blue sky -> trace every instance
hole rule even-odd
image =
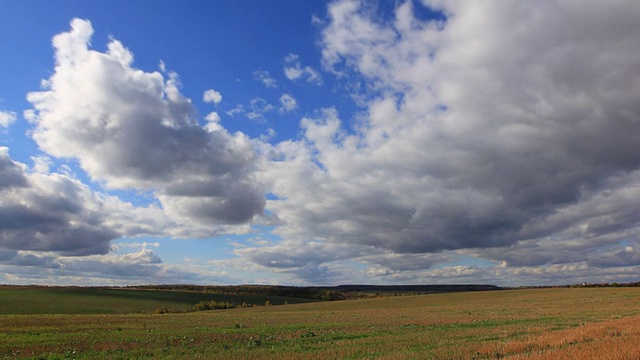
[[[293,123],[281,127],[282,139],[297,136],[297,119],[304,113],[342,101],[342,107],[349,111],[353,104],[336,93],[330,81],[323,90],[323,96],[317,96],[319,89],[305,87],[288,81],[283,74],[284,57],[296,53],[307,66],[319,67],[319,53],[316,44],[318,36],[317,27],[311,23],[312,17],[326,14],[326,3],[322,1],[280,1],[269,3],[262,1],[232,2],[197,2],[179,7],[174,1],[158,1],[151,7],[142,2],[109,2],[105,3],[72,1],[60,4],[28,2],[3,4],[2,47],[8,50],[2,60],[6,64],[3,85],[11,88],[3,91],[4,109],[8,108],[10,101],[21,108],[29,108],[24,95],[50,75],[53,65],[51,42],[52,36],[65,30],[73,17],[90,20],[95,32],[90,44],[95,50],[104,51],[111,37],[119,40],[134,53],[136,67],[149,71],[156,71],[161,60],[181,77],[183,94],[193,100],[197,110],[204,115],[213,108],[202,101],[202,92],[213,87],[224,95],[224,101],[220,106],[221,113],[242,105],[248,106],[247,98],[259,97],[276,104],[283,92],[299,91],[308,97],[312,104],[304,104],[295,115],[279,117],[278,121]],[[270,126],[266,122],[249,124],[225,118],[225,126],[231,131],[243,131],[253,136],[259,136]],[[260,86],[252,74],[257,71],[268,71],[279,86],[273,89]]]
[[[157,283],[335,285],[349,283],[486,283],[510,285],[635,281],[639,266],[640,180],[639,106],[640,6],[624,1],[604,4],[569,1],[526,3],[435,1],[277,1],[153,2],[2,2],[0,35],[0,283],[106,285]]]

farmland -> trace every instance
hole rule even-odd
[[[588,358],[635,359],[640,357],[640,288],[560,288],[450,293],[283,305],[173,314],[112,314],[0,315],[0,358],[86,359],[91,358],[176,358],[281,359],[372,358],[395,359],[431,358],[468,359],[555,359]]]
[[[129,313],[151,313],[160,310],[168,312],[182,312],[190,310],[197,303],[207,301],[227,302],[238,305],[244,304],[248,306],[257,305],[263,305],[267,301],[274,305],[308,302],[313,300],[296,297],[225,294],[214,294],[190,291],[168,291],[83,287],[38,287],[0,286],[0,314],[106,314]]]

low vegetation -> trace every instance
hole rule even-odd
[[[559,288],[450,293],[294,304],[283,306],[263,306],[174,314],[146,314],[0,315],[0,358],[67,359],[177,358],[274,359],[352,359],[369,358],[392,359],[568,359],[579,358],[640,359],[640,306],[640,288],[609,287],[605,288]]]
[[[166,291],[145,289],[123,288],[75,287],[4,286],[0,286],[0,314],[119,314],[142,313],[177,313],[201,310],[202,304],[216,304],[216,308],[224,307],[229,308],[255,306],[264,305],[267,301],[274,305],[302,303],[318,300],[274,295],[209,293],[189,291]]]

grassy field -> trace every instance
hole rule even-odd
[[[165,309],[176,312],[187,310],[202,301],[230,302],[239,305],[243,303],[250,305],[264,305],[267,300],[273,305],[303,303],[311,300],[293,297],[240,295],[224,294],[209,294],[194,292],[97,288],[93,287],[36,287],[0,286],[0,314],[114,314],[149,313]]]
[[[561,288],[441,294],[313,303],[174,314],[58,315],[0,315],[0,358],[88,359],[93,358],[120,359],[166,358],[285,359],[359,359],[363,358],[402,359],[639,359],[640,352],[640,288]]]

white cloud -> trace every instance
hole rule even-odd
[[[221,119],[218,113],[216,112],[211,112],[205,116],[205,119],[209,122],[203,127],[209,132],[211,132],[222,131],[223,129],[220,123]]]
[[[271,75],[268,71],[264,70],[257,70],[252,73],[254,80],[261,82],[265,87],[270,88],[277,88],[277,82]]]
[[[279,99],[281,106],[278,111],[281,113],[289,112],[294,110],[298,108],[297,100],[290,95],[286,93],[283,93]]]
[[[237,105],[237,106],[230,110],[225,113],[233,118],[236,114],[240,114],[244,112],[245,111],[243,106],[240,104]]]
[[[38,156],[35,156],[31,157],[32,160],[34,164],[32,170],[32,171],[37,173],[46,174],[50,173],[51,168],[52,164],[52,161],[50,157],[42,155]]]
[[[24,164],[16,162],[9,157],[7,148],[0,147],[0,275],[4,282],[34,284],[70,284],[87,285],[144,283],[211,282],[222,279],[209,270],[197,271],[192,267],[164,264],[158,255],[148,248],[161,246],[155,242],[131,243],[112,245],[112,241],[122,237],[134,237],[139,235],[181,237],[212,237],[228,231],[217,227],[218,234],[208,226],[176,223],[167,217],[162,210],[154,206],[136,207],[115,197],[94,192],[75,178],[39,169],[46,160],[38,157],[32,173]],[[136,252],[120,254],[112,252],[124,247],[140,248]]]
[[[17,119],[17,115],[15,112],[5,111],[0,111],[0,127],[8,127]]]
[[[323,84],[322,78],[319,72],[310,66],[302,66],[299,60],[299,56],[296,54],[288,54],[285,58],[284,74],[290,81],[305,80],[309,83],[319,86]]]
[[[7,147],[0,147],[0,222],[0,248],[21,251],[55,252],[60,254],[77,256],[93,254],[104,254],[112,250],[111,241],[124,236],[168,236],[177,238],[192,237],[207,238],[231,232],[245,233],[249,231],[248,226],[221,226],[213,227],[208,224],[201,224],[189,222],[177,222],[166,215],[162,209],[156,206],[136,207],[115,197],[94,191],[71,175],[52,172],[50,160],[46,157],[34,157],[34,166],[30,170],[26,165],[10,159]]]
[[[629,271],[604,270],[611,266],[635,266],[640,208],[632,202],[640,185],[640,162],[639,121],[640,76],[634,59],[640,58],[640,7],[626,2],[600,3],[475,3],[440,1],[433,4],[448,16],[446,22],[423,22],[413,17],[413,1],[400,5],[393,20],[375,19],[356,1],[338,1],[329,5],[329,19],[321,37],[324,68],[363,85],[358,91],[367,111],[355,128],[348,127],[334,108],[300,121],[305,135],[301,141],[287,141],[262,150],[271,157],[260,176],[277,199],[268,201],[267,207],[281,222],[274,232],[283,238],[282,245],[254,251],[251,247],[236,251],[266,267],[296,272],[305,278],[309,266],[336,264],[335,253],[306,246],[310,240],[327,248],[337,244],[369,247],[387,255],[361,254],[360,261],[385,268],[397,277],[428,273],[462,279],[491,279],[487,274],[504,274],[514,280],[521,271],[531,280],[539,269],[539,279],[561,281],[602,274],[624,278]],[[431,271],[429,267],[462,252],[497,262],[506,260],[507,268],[463,266]],[[287,78],[303,79],[303,66],[291,66]],[[285,59],[287,64],[298,64],[298,57],[292,54]],[[391,262],[388,254],[415,254],[396,258]],[[563,277],[559,269],[575,272]],[[581,17],[572,16],[579,6]]]
[[[193,283],[215,281],[216,277],[213,273],[207,273],[186,269],[180,266],[162,263],[162,261],[154,251],[146,248],[137,252],[121,254],[91,255],[82,257],[67,257],[49,253],[41,253],[26,251],[18,251],[11,257],[4,259],[0,256],[0,272],[5,272],[4,278],[12,283],[23,284],[48,284],[103,285],[127,285],[133,282],[144,283],[174,283],[187,281]]]
[[[77,159],[84,170],[95,180],[108,187],[141,190],[155,195],[162,205],[140,208],[91,190],[69,174],[50,174],[48,162],[37,160],[32,169],[10,159],[6,149],[0,151],[0,220],[0,266],[17,279],[36,279],[27,268],[49,269],[56,277],[70,279],[86,273],[95,279],[158,278],[202,279],[202,273],[164,265],[154,251],[146,249],[128,254],[109,254],[112,240],[123,236],[150,235],[204,237],[251,230],[245,222],[262,214],[280,241],[248,243],[233,250],[240,258],[215,261],[212,266],[253,282],[328,283],[357,282],[380,283],[498,282],[502,285],[636,280],[640,259],[640,205],[633,201],[640,195],[640,121],[640,74],[636,60],[640,57],[640,7],[630,2],[584,3],[507,3],[488,1],[473,3],[443,0],[427,2],[447,15],[447,21],[423,22],[412,15],[416,2],[404,2],[390,19],[377,19],[360,1],[332,1],[320,33],[323,69],[345,79],[363,108],[357,119],[343,119],[335,107],[320,110],[301,120],[301,138],[270,144],[272,129],[259,140],[225,131],[216,112],[206,115],[207,125],[199,127],[191,102],[180,93],[178,76],[132,68],[133,54],[113,39],[106,54],[88,49],[92,30],[89,22],[73,20],[72,31],[55,37],[56,69],[42,91],[28,94],[34,108],[23,116],[34,125],[34,139],[49,156]],[[291,53],[285,57],[285,74],[289,80],[322,84],[320,74]],[[276,108],[260,97],[252,99],[245,116],[259,120]],[[294,104],[283,96],[280,100],[283,111]],[[240,105],[226,114],[246,113]],[[59,255],[89,255],[71,258]],[[462,259],[472,264],[455,264]]]
[[[153,247],[158,248],[162,245],[158,242],[129,242],[127,243],[120,243],[116,245],[114,245],[114,248],[136,248],[145,249],[148,247]]]
[[[109,252],[111,240],[121,235],[120,231],[109,226],[109,212],[105,198],[91,192],[87,186],[72,178],[59,174],[51,174],[38,172],[28,173],[25,165],[14,161],[9,157],[7,148],[0,147],[0,215],[0,248],[15,250],[54,251],[71,255],[81,255]],[[120,227],[126,227],[128,222],[124,222]]]
[[[218,113],[216,112],[211,112],[204,118],[208,121],[212,123],[219,123],[220,121],[220,117]]]
[[[253,98],[250,102],[250,111],[246,113],[246,117],[252,120],[257,121],[261,121],[259,122],[265,121],[264,114],[274,110],[274,106],[265,100],[261,98]]]
[[[298,62],[299,58],[298,54],[290,53],[286,55],[284,59],[285,63],[293,63]]]
[[[220,103],[222,100],[222,95],[218,92],[212,89],[211,89],[204,91],[203,97],[203,101],[207,103],[212,103],[216,105]]]
[[[268,142],[273,139],[276,134],[276,131],[272,128],[268,128],[270,129],[267,129],[266,133],[260,136],[260,141],[264,142]]]
[[[198,127],[191,101],[181,94],[178,74],[170,73],[166,79],[160,72],[149,73],[132,67],[133,54],[117,40],[110,40],[106,54],[88,48],[93,29],[88,21],[74,19],[71,23],[72,31],[56,35],[53,40],[57,66],[42,91],[29,93],[27,97],[34,107],[32,119],[35,125],[33,137],[40,147],[50,155],[59,158],[75,158],[90,176],[110,188],[150,191],[157,197],[166,213],[178,223],[209,226],[216,233],[216,226],[244,223],[261,214],[264,202],[261,186],[254,180],[253,167],[256,156],[250,140],[242,133],[230,134],[221,127],[215,129]],[[206,91],[204,98],[215,102],[220,98],[216,92]]]

